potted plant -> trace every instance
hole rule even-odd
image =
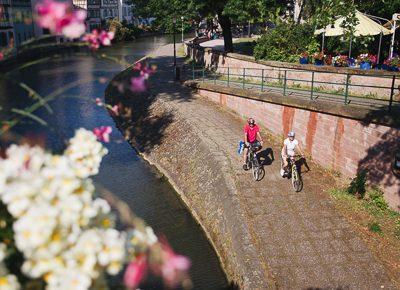
[[[357,59],[357,61],[360,65],[360,69],[367,70],[371,69],[376,63],[377,59],[378,58],[374,55],[370,54],[360,54]]]
[[[314,63],[315,65],[320,66],[324,65],[324,53],[322,52],[317,52],[319,53],[314,53],[313,57],[314,61]]]
[[[331,66],[333,65],[333,59],[332,55],[328,54],[330,55],[326,55],[324,61],[326,65]]]
[[[383,67],[391,71],[399,71],[400,67],[400,57],[397,55],[396,55],[391,58],[386,59],[383,64]]]
[[[300,58],[299,60],[300,64],[308,64],[309,62],[309,56],[308,52],[303,52],[302,54],[301,52]]]
[[[349,58],[345,55],[338,55],[333,58],[333,62],[335,67],[348,67],[349,65]]]

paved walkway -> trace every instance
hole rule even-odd
[[[365,244],[357,235],[345,219],[335,211],[333,204],[324,191],[334,185],[320,172],[314,168],[304,174],[304,191],[294,194],[289,180],[282,178],[279,174],[280,163],[279,158],[279,145],[265,137],[267,146],[276,154],[276,160],[265,155],[265,178],[259,182],[253,181],[251,173],[241,170],[241,158],[236,152],[238,142],[242,137],[243,120],[237,116],[213,103],[198,96],[190,95],[188,89],[182,88],[180,84],[171,82],[171,72],[172,54],[171,45],[157,50],[155,61],[158,65],[158,72],[153,78],[153,90],[161,92],[157,96],[157,101],[164,105],[172,114],[178,114],[188,122],[207,143],[212,154],[216,156],[224,173],[229,175],[235,181],[237,194],[247,215],[247,223],[251,230],[262,261],[272,271],[279,289],[396,289],[388,278],[382,265],[373,256]]]

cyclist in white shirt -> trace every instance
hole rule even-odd
[[[295,133],[291,131],[291,132],[288,133],[288,138],[284,140],[284,144],[281,153],[282,158],[283,162],[283,166],[281,169],[281,176],[284,177],[285,173],[285,169],[287,168],[288,164],[288,158],[294,156],[296,150],[297,150],[303,158],[304,156],[300,147],[299,144],[298,140],[295,139]]]

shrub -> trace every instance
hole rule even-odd
[[[111,30],[115,32],[114,41],[116,42],[133,40],[138,37],[141,33],[142,31],[143,30],[133,25],[125,25],[119,21],[115,19],[114,19],[107,22],[108,30]]]
[[[318,51],[318,43],[315,39],[313,34],[314,30],[312,26],[308,24],[282,23],[279,23],[276,28],[270,30],[259,39],[254,49],[254,57],[258,59],[281,61],[298,62],[300,55],[305,52],[312,54]]]
[[[384,198],[383,192],[378,188],[373,188],[372,190],[368,192],[368,198],[371,204],[375,205],[378,208],[382,210],[386,210],[388,207],[388,205]]]
[[[366,184],[366,172],[364,171],[359,171],[356,176],[351,182],[348,188],[348,192],[353,195],[354,195],[359,198],[363,198],[365,196],[366,190],[365,186]]]

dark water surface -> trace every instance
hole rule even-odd
[[[49,114],[44,108],[40,109],[35,113],[50,125],[43,126],[27,118],[12,130],[22,135],[38,136],[45,139],[46,146],[54,151],[63,151],[65,141],[73,135],[76,128],[83,127],[89,129],[103,125],[113,126],[112,142],[105,145],[110,153],[104,157],[99,174],[94,179],[96,183],[111,191],[128,203],[137,215],[145,219],[154,229],[156,233],[165,235],[173,247],[179,253],[189,256],[192,261],[191,275],[195,289],[222,289],[227,286],[227,282],[214,251],[208,242],[202,230],[196,223],[188,211],[179,200],[175,192],[168,182],[164,180],[158,172],[141,159],[122,137],[107,112],[102,108],[96,106],[94,101],[96,97],[103,99],[106,84],[104,78],[108,81],[123,68],[114,62],[85,55],[58,58],[34,65],[12,74],[9,79],[0,81],[0,115],[1,119],[8,115],[10,108],[22,109],[32,102],[25,91],[17,86],[14,82],[24,82],[43,96],[55,91],[65,89],[61,96],[50,102],[54,114]],[[167,37],[148,37],[130,43],[118,44],[104,51],[108,55],[119,59],[123,58],[130,62],[139,59],[155,48],[169,42]],[[143,286],[142,289],[149,289],[157,287]]]

